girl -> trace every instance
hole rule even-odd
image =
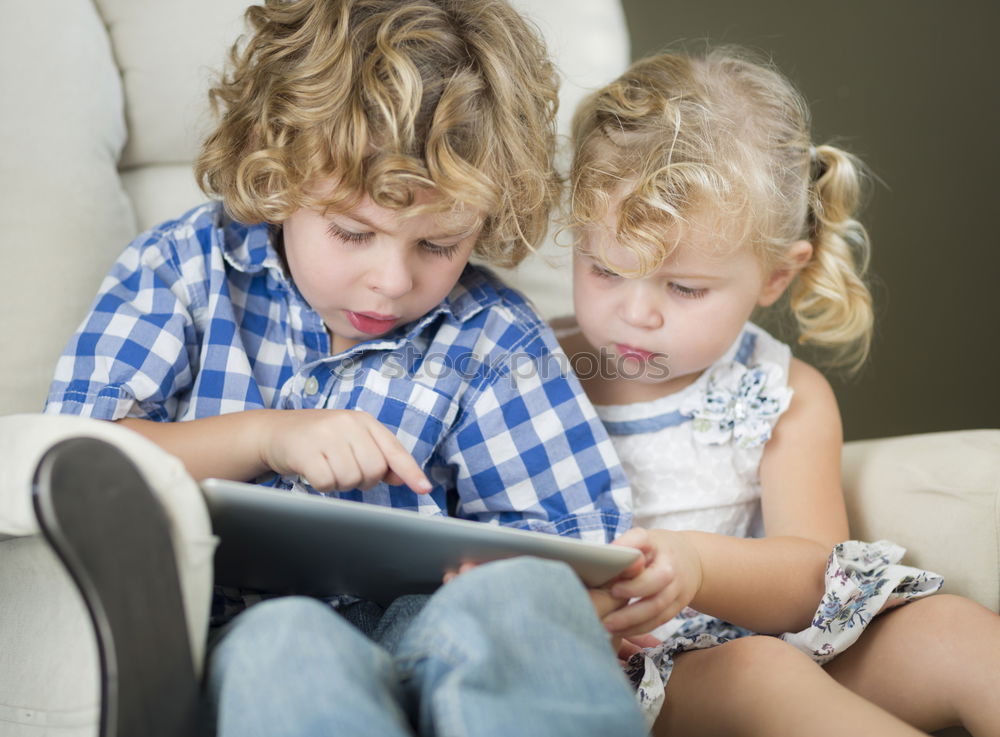
[[[563,344],[614,441],[632,485],[638,528],[620,541],[646,550],[650,569],[666,570],[671,580],[659,596],[604,618],[609,631],[629,637],[659,625],[657,607],[673,617],[654,632],[661,642],[632,655],[628,666],[660,735],[909,734],[960,723],[977,735],[1000,735],[1000,709],[997,705],[1000,617],[970,601],[942,594],[885,611],[940,588],[938,576],[899,565],[903,551],[889,543],[850,543],[840,480],[841,423],[833,392],[820,372],[790,355],[789,348],[749,321],[753,313],[786,297],[803,341],[829,347],[840,362],[858,366],[867,355],[872,327],[871,298],[863,280],[868,248],[866,233],[854,217],[859,203],[859,162],[838,148],[811,144],[807,107],[788,81],[770,67],[723,48],[698,57],[667,53],[635,63],[622,77],[584,101],[574,120],[575,159],[571,174],[576,330],[563,331]],[[624,580],[610,590],[620,598],[640,593]]]

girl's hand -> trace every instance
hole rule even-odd
[[[590,588],[587,590],[592,603],[599,619],[603,620],[613,612],[617,611],[627,604],[627,599],[619,598],[614,597],[606,586],[601,588]]]
[[[416,493],[427,493],[433,487],[420,467],[391,431],[366,412],[355,410],[318,410],[276,410],[266,412],[259,440],[260,458],[267,467],[282,475],[299,475],[318,491],[368,489],[380,482],[391,484],[404,483]]]
[[[697,551],[683,533],[632,528],[613,543],[636,548],[643,552],[643,558],[623,573],[619,580],[610,587],[610,595],[616,599],[635,600],[623,607],[604,616],[602,621],[607,629],[615,635],[623,637],[646,634],[675,616],[690,603],[700,588],[702,579],[701,562]]]
[[[603,620],[611,613],[617,611],[627,604],[627,600],[613,597],[607,587],[599,588],[588,588],[588,593],[599,620]],[[622,645],[622,638],[612,633],[610,640],[612,650],[617,653]]]
[[[457,570],[449,570],[444,573],[442,579],[442,583],[446,584],[453,580],[458,576],[476,567],[481,564],[474,562],[462,562]]]
[[[641,635],[628,638],[621,638],[618,645],[617,652],[617,656],[620,664],[624,667],[632,656],[646,648],[660,645],[662,641],[651,635]]]

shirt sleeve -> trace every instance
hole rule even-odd
[[[109,420],[132,417],[162,421],[173,420],[176,413],[178,394],[192,383],[192,358],[187,347],[195,342],[189,292],[182,277],[178,258],[168,239],[161,234],[154,232],[134,241],[118,259],[103,282],[89,314],[71,338],[58,361],[44,412],[51,414],[74,414]]]
[[[609,437],[575,376],[569,371],[569,362],[545,327],[543,333],[490,367],[491,374],[442,445],[445,461],[452,467],[459,497],[457,513],[460,517],[608,543],[631,527],[631,491]]]

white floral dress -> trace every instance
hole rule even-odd
[[[763,535],[760,504],[759,464],[772,429],[791,401],[792,392],[786,383],[791,356],[788,347],[751,322],[724,357],[683,391],[653,401],[596,408],[610,435],[632,485],[636,524],[650,528],[700,530],[745,538]],[[808,628],[800,632],[781,634],[781,638],[824,664],[851,645],[871,620],[882,610],[937,591],[944,581],[935,574],[901,565],[904,550],[888,541],[838,543],[827,561],[825,593]],[[632,657],[627,669],[650,723],[662,705],[675,654],[713,646],[755,633],[688,608],[652,633],[663,642]]]

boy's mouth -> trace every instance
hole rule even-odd
[[[371,312],[355,312],[347,310],[346,312],[348,320],[357,330],[370,335],[379,335],[388,331],[395,325],[399,318],[397,316]]]

